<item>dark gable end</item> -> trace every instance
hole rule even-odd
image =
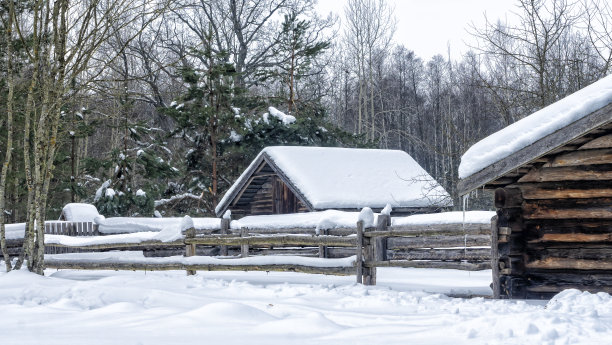
[[[312,206],[303,195],[274,163],[264,151],[249,168],[245,173],[246,177],[238,181],[238,185],[234,188],[226,203],[215,213],[220,218],[228,209],[232,210],[232,214],[238,217],[249,215],[260,215],[271,214],[304,212],[313,210]]]

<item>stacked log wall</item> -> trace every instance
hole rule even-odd
[[[572,288],[593,292],[612,292],[612,135],[605,134],[569,151],[561,150],[521,177],[517,182],[497,190],[495,194],[495,202],[498,209],[497,236],[497,246],[498,258],[494,259],[499,267],[499,276],[493,278],[498,280],[501,298],[548,298],[565,289]]]

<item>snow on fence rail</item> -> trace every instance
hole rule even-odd
[[[343,275],[356,274],[358,283],[376,284],[376,267],[396,267],[443,268],[467,270],[480,270],[490,268],[490,217],[492,213],[484,212],[477,217],[468,217],[467,223],[457,222],[457,211],[453,217],[447,214],[438,214],[418,222],[410,217],[392,219],[385,215],[377,215],[369,224],[359,221],[352,227],[345,223],[335,224],[329,228],[323,226],[303,223],[296,226],[282,222],[266,228],[264,223],[251,222],[248,228],[239,227],[239,222],[221,219],[217,228],[196,229],[193,224],[183,230],[177,227],[174,231],[148,232],[87,237],[77,237],[48,234],[45,241],[47,247],[86,250],[107,250],[111,249],[146,250],[152,248],[183,248],[186,257],[175,256],[168,258],[127,258],[119,254],[113,258],[107,257],[103,260],[85,255],[68,257],[51,255],[46,258],[46,266],[50,268],[153,270],[181,269],[193,273],[197,270],[246,270],[289,271]],[[314,258],[298,257],[294,254],[320,257]],[[443,221],[435,221],[435,217],[447,219]],[[261,253],[265,256],[248,256]],[[202,255],[218,255],[213,257]]]

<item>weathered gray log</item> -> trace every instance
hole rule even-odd
[[[363,283],[363,251],[364,235],[363,237],[364,231],[364,223],[362,220],[358,220],[356,228],[357,235],[356,254],[356,282],[360,284]]]
[[[379,237],[372,239],[374,247],[374,261],[383,261],[387,260],[388,237]],[[378,216],[378,221],[376,231],[385,231],[389,230],[389,226],[391,225],[391,216],[382,214]]]
[[[45,264],[46,268],[65,269],[115,270],[134,270],[155,271],[176,270],[199,271],[267,271],[290,272],[297,272],[317,274],[344,275],[350,275],[354,274],[354,267],[314,267],[288,264],[268,265],[227,265],[205,264],[190,264],[174,263],[170,262],[166,263],[120,262],[113,262],[89,260],[68,260],[52,258],[45,258]]]
[[[250,234],[305,234],[316,235],[316,229],[313,227],[303,228],[299,227],[281,228],[277,229],[263,228],[255,228],[245,227]],[[355,227],[351,228],[340,228],[326,229],[329,235],[336,236],[345,236],[355,234]],[[239,234],[241,230],[235,229],[231,229],[231,233]]]
[[[370,262],[375,261],[375,238],[369,238],[365,236],[363,238],[363,256],[364,262]],[[367,266],[363,268],[363,285],[376,285],[376,267],[367,267]],[[375,230],[372,228],[364,228],[364,235],[369,232]]]
[[[491,268],[490,262],[482,263],[455,262],[453,261],[422,261],[400,260],[390,260],[388,261],[381,261],[367,262],[363,265],[367,267],[392,267],[415,268],[429,268],[452,269],[474,271],[489,269]]]
[[[369,232],[364,236],[371,237],[387,237],[410,236],[425,236],[448,235],[480,235],[489,234],[490,228],[490,223],[483,224],[479,223],[466,223],[464,228],[462,223],[453,223],[451,224],[419,225],[404,225],[400,226],[396,225],[391,225],[390,230],[386,231],[375,231]]]
[[[387,248],[390,250],[404,249],[421,248],[433,248],[456,247],[461,247],[465,245],[469,247],[474,246],[491,246],[491,239],[490,235],[472,235],[467,237],[467,240],[464,235],[448,236],[439,236],[402,237],[389,237],[387,243]]]
[[[45,243],[45,247],[75,248],[82,249],[98,250],[107,249],[121,249],[138,248],[142,250],[143,248],[158,247],[171,247],[184,246],[185,244],[184,240],[180,240],[169,242],[164,242],[157,240],[152,240],[150,241],[145,241],[134,243],[107,243],[97,244],[75,245],[68,245],[56,243]]]
[[[221,235],[225,235],[229,234],[230,223],[231,219],[222,218],[221,221],[221,227],[220,231]],[[228,254],[228,250],[227,245],[221,245],[220,248],[220,255],[223,256],[227,256]]]
[[[243,257],[244,258],[249,256],[249,244],[241,244],[241,257]],[[248,235],[248,230],[246,229],[242,229],[241,232],[241,237],[242,237],[246,238]]]
[[[538,239],[530,240],[529,243],[552,242],[565,242],[570,243],[593,242],[612,242],[612,233],[602,234],[594,234],[572,233],[566,233],[558,234],[550,233],[546,233],[541,235]]]
[[[491,258],[491,248],[463,248],[461,249],[412,249],[405,251],[388,251],[387,257],[391,260],[439,260],[443,261],[446,260],[455,261],[459,260],[478,261],[489,261]],[[383,260],[374,260],[378,262]]]
[[[196,251],[196,245],[194,244],[186,244],[185,256],[188,257],[194,256]],[[191,228],[186,230],[185,234],[186,238],[194,238],[195,236],[195,229]],[[189,270],[189,268],[186,272],[187,275],[195,275],[197,271],[193,270]]]
[[[234,235],[212,235],[204,237],[198,237],[191,239],[185,239],[185,243],[191,243],[203,245],[249,245],[253,246],[260,245],[293,245],[316,246],[322,245],[340,247],[351,247],[356,245],[356,237],[350,237],[328,236],[325,235],[317,236],[291,235],[248,236],[245,228],[243,237],[237,237]]]
[[[498,217],[497,215],[492,218],[491,223],[491,235],[490,239],[491,245],[491,260],[492,278],[492,282],[493,298],[498,299],[501,297],[500,280],[500,266],[498,242]]]

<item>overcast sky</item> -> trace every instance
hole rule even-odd
[[[387,0],[390,5],[394,6],[397,23],[397,28],[395,36],[395,41],[404,45],[426,61],[436,54],[442,54],[446,59],[447,53],[447,45],[451,44],[451,55],[458,55],[466,51],[465,42],[470,41],[471,37],[466,31],[470,23],[482,26],[485,12],[490,21],[496,21],[498,17],[503,19],[512,15],[508,12],[515,10],[515,0]],[[318,9],[321,14],[336,13],[342,19],[346,0],[319,0]],[[452,56],[454,60],[460,56]]]

